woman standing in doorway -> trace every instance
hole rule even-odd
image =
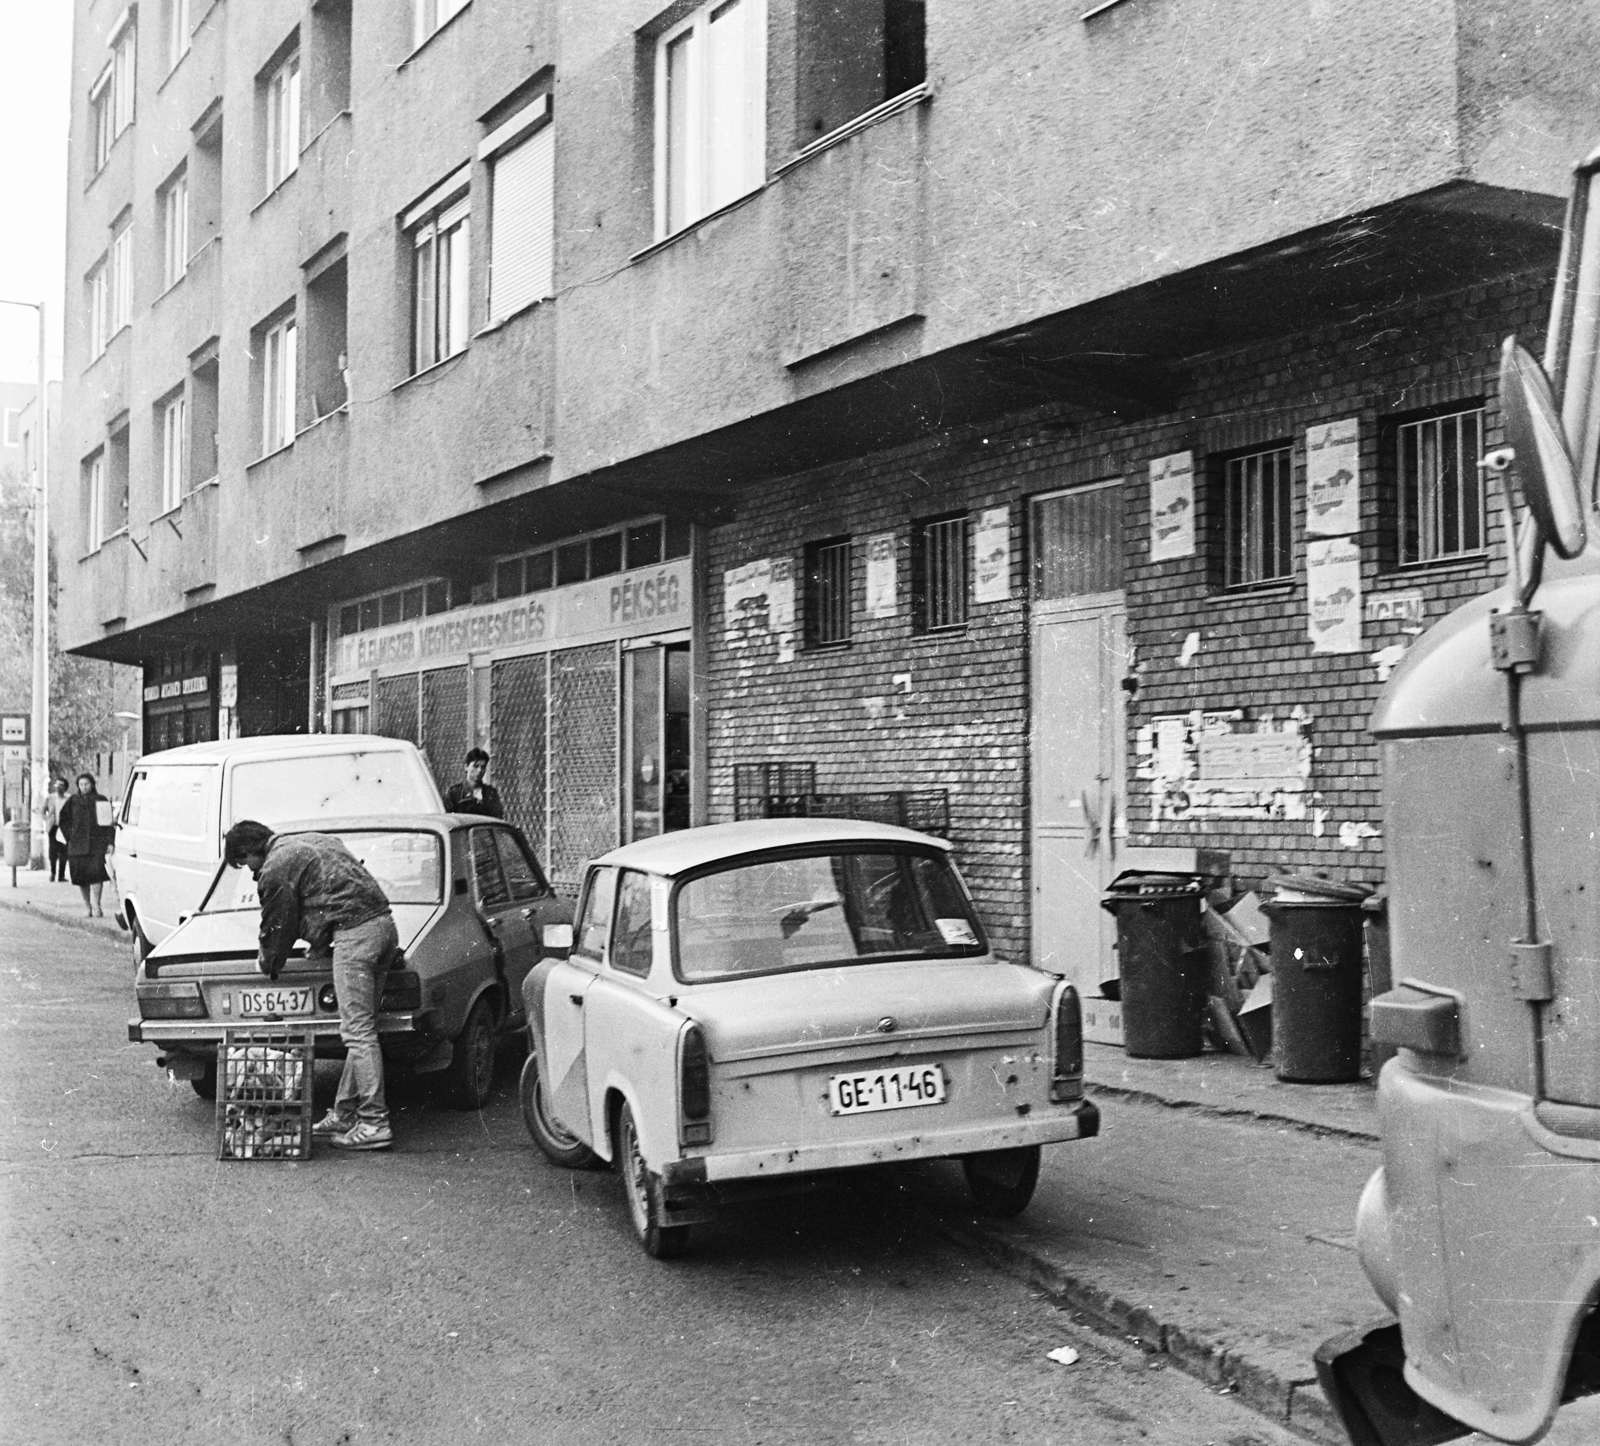
[[[67,842],[67,866],[71,882],[79,887],[88,916],[103,916],[101,905],[102,887],[109,877],[105,858],[113,849],[115,833],[110,802],[97,792],[95,776],[82,772],[76,779],[76,792],[61,806],[60,829]]]

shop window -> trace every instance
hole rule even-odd
[[[1221,520],[1224,587],[1242,587],[1282,580],[1293,575],[1292,525],[1293,521],[1293,448],[1284,446],[1228,458],[1223,462],[1221,482]]]
[[[341,636],[351,636],[361,631],[360,624],[360,609],[358,605],[352,604],[341,608],[340,613],[339,630]]]
[[[384,595],[380,600],[380,626],[391,626],[401,622],[403,609],[402,596],[398,591]]]
[[[672,560],[690,555],[692,540],[692,526],[688,521],[677,518],[668,518],[664,525],[665,543],[665,560]]]
[[[425,599],[425,611],[428,616],[447,611],[450,604],[448,583],[442,580],[427,583]]]
[[[629,570],[654,565],[661,561],[663,542],[662,523],[658,520],[629,527],[625,532],[626,566]]]
[[[622,570],[622,551],[623,539],[620,531],[595,536],[589,540],[589,559],[588,576],[593,577],[609,576]]]
[[[367,631],[377,628],[380,624],[380,601],[376,598],[364,599],[360,604],[359,625],[359,631]]]
[[[851,634],[851,547],[848,538],[809,543],[805,550],[805,639],[808,647],[838,646],[849,642]]]
[[[548,590],[553,586],[553,553],[547,550],[529,556],[525,560],[524,584],[526,592],[532,592]]]
[[[497,563],[495,575],[495,594],[497,598],[509,598],[521,595],[525,592],[524,573],[524,561],[521,557]]]
[[[425,589],[421,587],[415,587],[405,590],[402,599],[402,610],[403,620],[410,621],[423,616],[425,601]]]
[[[1479,554],[1486,548],[1487,527],[1484,476],[1478,465],[1483,453],[1483,409],[1475,407],[1391,423],[1390,429],[1396,502],[1396,556],[1401,565],[1424,564]]]
[[[587,542],[581,541],[575,543],[565,544],[556,549],[556,585],[561,586],[584,581],[587,576]]]
[[[801,148],[925,81],[925,0],[800,0],[797,18],[797,145]]]
[[[665,31],[655,41],[655,121],[657,236],[663,238],[762,186],[765,178],[766,48],[766,0],[711,0]]]
[[[911,568],[913,624],[919,632],[933,632],[958,629],[967,623],[969,597],[968,520],[965,514],[917,521],[912,527]]]

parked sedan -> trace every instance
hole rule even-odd
[[[546,952],[565,953],[571,936],[571,904],[552,891],[519,829],[481,816],[429,814],[339,819],[284,825],[282,833],[317,831],[338,837],[377,879],[391,904],[404,957],[387,975],[377,1023],[386,1059],[419,1072],[447,1071],[454,1100],[463,1108],[479,1108],[489,1095],[499,1037],[524,1028],[521,982]],[[139,1014],[128,1023],[129,1039],[158,1046],[158,1064],[187,1079],[205,1099],[216,1096],[216,1049],[228,1025],[289,1020],[312,1031],[318,1055],[343,1055],[329,956],[309,957],[301,940],[275,981],[256,972],[259,913],[255,882],[246,869],[222,867],[216,873],[199,910],[143,958],[134,977]]]
[[[895,827],[836,820],[742,822],[674,833],[625,846],[593,861],[586,872],[570,958],[541,961],[522,984],[532,1047],[522,1075],[522,1106],[531,1135],[551,1161],[574,1168],[614,1161],[622,1175],[634,1230],[650,1255],[674,1255],[721,1201],[798,1185],[820,1173],[899,1160],[960,1157],[978,1209],[1002,1216],[1023,1210],[1035,1189],[1042,1145],[1095,1135],[1099,1112],[1083,1098],[1080,1008],[1075,989],[1059,977],[996,958],[944,841]]]

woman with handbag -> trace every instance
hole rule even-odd
[[[101,905],[102,888],[109,878],[105,856],[113,851],[115,833],[111,802],[98,793],[94,775],[80,772],[76,780],[76,792],[61,806],[60,829],[67,842],[67,866],[71,882],[79,887],[88,917],[103,917]]]
[[[60,829],[60,811],[69,798],[67,781],[63,778],[55,778],[37,810],[46,829],[50,882],[67,882],[67,843]]]

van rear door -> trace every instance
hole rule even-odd
[[[220,851],[219,816],[220,766],[210,763],[135,767],[116,840],[116,873],[125,905],[131,905],[147,941],[158,945],[176,928],[181,915],[193,911],[214,874]]]

